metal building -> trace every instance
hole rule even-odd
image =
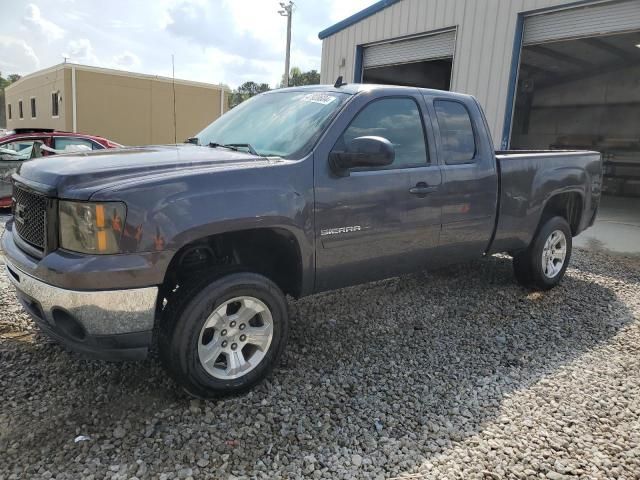
[[[497,148],[588,148],[603,152],[606,168],[605,189],[612,193],[640,196],[640,0],[382,0],[319,33],[322,42],[322,83],[333,83],[340,74],[345,81],[408,85],[451,90],[473,94],[483,105]]]
[[[180,142],[196,134],[228,109],[226,87],[190,81],[68,63],[64,63],[25,76],[5,89],[7,127],[11,129],[22,128],[47,128],[100,135],[125,145],[141,145]]]

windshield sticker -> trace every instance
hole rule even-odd
[[[327,105],[331,103],[336,100],[336,97],[331,96],[324,93],[313,93],[303,96],[302,101],[322,104],[323,105]]]

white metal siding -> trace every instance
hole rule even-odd
[[[576,0],[403,0],[355,24],[324,39],[320,81],[332,84],[340,74],[347,81],[352,81],[354,76],[355,56],[356,45],[363,45],[409,35],[415,35],[441,29],[458,27],[452,76],[452,90],[474,95],[484,108],[496,145],[500,146],[506,105],[513,48],[518,13],[569,4]],[[346,62],[341,66],[343,58]]]
[[[534,15],[525,19],[525,26],[523,40],[524,45],[534,44],[563,39],[597,35],[633,30],[640,30],[640,0],[627,0],[622,2],[599,4],[567,9],[551,13]]]
[[[455,30],[401,41],[384,43],[367,47],[364,50],[363,67],[368,68],[379,66],[414,62],[449,57],[453,57],[455,45]]]

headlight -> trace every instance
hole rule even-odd
[[[59,210],[60,246],[65,249],[81,253],[104,254],[120,253],[120,243],[126,215],[126,207],[124,203],[116,202],[103,202],[99,203],[91,202],[59,201]]]

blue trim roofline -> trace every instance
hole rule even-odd
[[[364,49],[362,45],[356,45],[355,57],[354,76],[353,83],[362,83],[363,77],[363,61]]]
[[[512,117],[515,106],[514,104],[516,95],[518,74],[519,69],[524,27],[524,20],[525,16],[522,12],[518,14],[515,32],[510,70],[506,104],[501,144],[501,149],[505,150],[509,149],[512,124]]]
[[[361,11],[321,31],[318,36],[321,40],[334,34],[368,17],[396,3],[401,0],[380,0]]]

